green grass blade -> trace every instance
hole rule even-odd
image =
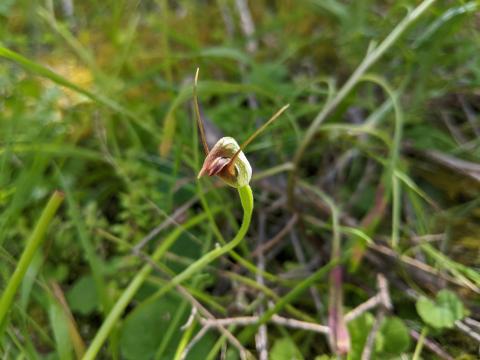
[[[101,347],[112,330],[117,323],[127,306],[150,274],[153,270],[152,264],[145,264],[142,268],[136,275],[114,305],[86,352],[83,358],[84,360],[95,359]],[[152,256],[152,261],[158,261],[178,237],[188,228],[202,222],[206,219],[206,214],[204,213],[193,218],[182,226],[175,229],[164,241],[154,253]]]
[[[14,297],[31,262],[38,249],[44,241],[44,237],[49,225],[62,202],[64,197],[63,193],[55,191],[48,202],[43,211],[29,239],[16,268],[7,285],[0,299],[0,338],[5,328],[6,317],[11,307]]]

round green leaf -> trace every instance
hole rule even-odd
[[[376,347],[378,358],[384,358],[400,354],[408,350],[410,345],[410,338],[408,329],[402,320],[396,317],[390,317],[385,319],[381,327],[380,332],[377,337]]]
[[[360,360],[367,338],[372,326],[374,319],[373,315],[369,313],[365,313],[359,317],[348,323],[348,328],[350,336],[351,342],[351,349],[348,355],[347,360]]]
[[[465,311],[462,303],[454,293],[448,290],[441,290],[437,295],[435,301],[433,301],[423,296],[418,299],[416,305],[417,312],[425,323],[437,329],[448,328],[452,328],[455,322],[463,318],[465,314]]]

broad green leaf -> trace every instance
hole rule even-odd
[[[410,340],[408,330],[403,321],[395,317],[389,317],[384,320],[376,336],[375,349],[372,359],[388,359],[393,358],[408,350],[410,344]],[[374,315],[367,313],[350,322],[348,326],[351,338],[351,350],[347,358],[349,360],[360,360],[364,349],[367,338],[371,330],[374,320]]]
[[[400,355],[403,352],[407,351],[410,345],[410,338],[408,329],[402,320],[396,317],[388,317],[383,323],[377,336],[375,345],[376,349],[377,359],[384,359]]]
[[[465,315],[465,310],[462,303],[454,293],[448,290],[441,290],[437,295],[435,301],[433,301],[423,296],[419,298],[416,304],[417,312],[425,323],[437,329],[448,328],[452,328],[457,320],[462,319]]]
[[[71,310],[74,312],[77,312],[83,315],[87,315],[96,309],[98,305],[98,298],[96,290],[94,281],[92,276],[85,276],[77,280],[71,289],[67,292],[66,297]]]
[[[373,323],[374,317],[369,313],[365,313],[365,314],[352,321],[348,323],[348,328],[350,336],[351,342],[351,350],[348,355],[347,360],[360,360],[365,343]]]
[[[270,360],[302,360],[304,359],[301,353],[294,343],[290,338],[285,337],[275,341],[270,353]]]
[[[170,325],[172,319],[178,307],[179,301],[175,297],[167,296],[155,301],[147,301],[136,307],[127,317],[121,329],[120,342],[122,357],[129,360],[134,360],[153,359],[158,348]],[[173,358],[178,340],[180,340],[181,332],[180,328],[176,328],[166,349],[162,356],[166,359]],[[188,314],[186,312],[181,322],[186,321]]]

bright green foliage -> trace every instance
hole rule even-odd
[[[410,349],[410,338],[408,329],[402,320],[397,317],[386,317],[382,323],[379,331],[376,336],[374,349],[372,355],[377,360],[396,358]],[[369,313],[367,313],[349,323],[348,327],[350,332],[352,346],[352,350],[348,355],[348,360],[360,360],[362,355],[367,338],[374,322],[374,317]]]
[[[271,360],[303,360],[304,358],[301,353],[292,339],[288,337],[277,339],[273,345],[271,350],[270,355]]]
[[[466,314],[463,304],[456,294],[448,290],[440,290],[433,301],[423,295],[417,300],[416,307],[418,313],[425,323],[437,329],[452,328],[457,320],[461,320]]]
[[[410,337],[408,329],[402,320],[396,317],[388,317],[382,324],[378,335],[376,339],[376,344],[375,348],[379,359],[384,359],[398,356],[409,349],[410,343]]]
[[[351,341],[351,350],[348,356],[348,360],[357,360],[361,359],[361,355],[363,350],[370,330],[372,326],[374,321],[374,317],[369,313],[367,313],[350,322],[348,325]]]

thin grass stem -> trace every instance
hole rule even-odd
[[[11,307],[15,295],[37,251],[44,241],[46,232],[64,198],[63,192],[55,191],[50,198],[41,215],[29,239],[12,276],[11,277],[0,299],[0,339],[5,328],[7,315]]]

